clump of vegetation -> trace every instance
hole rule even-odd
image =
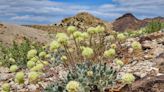
[[[27,38],[24,42],[19,44],[15,42],[13,42],[13,45],[9,47],[6,47],[2,45],[0,47],[0,51],[1,55],[0,58],[0,62],[5,66],[9,67],[14,64],[20,67],[25,67],[28,60],[27,56],[27,52],[31,49],[33,48],[37,49],[38,52],[41,52],[43,49],[38,45],[40,44],[35,43],[31,43]]]
[[[65,92],[67,90],[68,92],[72,92],[71,89],[75,91],[76,92],[88,92],[92,90],[101,90],[101,92],[103,92],[108,85],[111,85],[115,83],[116,81],[116,71],[110,67],[107,66],[106,63],[102,64],[93,64],[91,65],[86,62],[86,63],[81,64],[77,64],[74,69],[70,69],[65,79],[58,82],[46,88],[46,92]],[[74,81],[78,82],[79,87],[78,89],[75,87],[72,88],[73,84],[71,85],[70,81]],[[74,90],[75,88],[76,90],[76,91]]]
[[[155,32],[157,32],[164,28],[164,23],[159,21],[160,20],[155,20],[157,21],[152,21],[145,26],[145,27],[135,31],[133,30],[127,31],[123,33],[126,35],[132,37],[140,36],[143,35]]]
[[[119,50],[123,48],[120,44],[124,43],[127,37],[124,34],[120,33],[114,33],[108,37],[106,37],[104,31],[105,31],[104,27],[101,26],[93,27],[88,28],[87,32],[82,32],[78,31],[75,27],[71,26],[69,27],[68,28],[68,35],[64,33],[57,33],[56,38],[56,40],[51,43],[48,49],[48,53],[52,53],[51,54],[52,57],[54,53],[59,53],[57,54],[61,55],[59,59],[61,61],[60,64],[63,64],[68,70],[66,75],[62,75],[66,77],[64,77],[58,81],[53,84],[49,86],[44,90],[47,92],[89,92],[95,90],[102,92],[110,85],[113,87],[113,85],[117,83],[121,78],[119,79],[116,77],[117,73],[121,68],[124,64],[125,63],[121,60],[122,59],[117,57],[118,55],[117,50]],[[113,64],[113,63],[117,65],[119,69],[114,69],[114,67],[107,64]],[[110,42],[104,40],[109,37]],[[60,51],[62,48],[62,52]]]
[[[162,26],[162,23],[159,21],[154,21],[150,22],[146,27],[146,31],[145,29],[146,33],[158,32],[157,31],[161,30]]]
[[[8,83],[4,83],[2,86],[2,88],[1,92],[10,92],[10,85]]]

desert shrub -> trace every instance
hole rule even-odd
[[[67,71],[64,71],[68,73],[62,75],[62,78],[60,78],[53,84],[46,87],[45,91],[48,92],[89,92],[94,90],[98,91],[103,92],[105,88],[109,86],[112,88],[117,82],[117,81],[121,79],[117,78],[116,77],[116,76],[118,72],[124,64],[124,63],[117,53],[118,51],[123,49],[122,45],[120,44],[124,43],[127,37],[122,33],[120,33],[112,32],[110,36],[106,36],[104,32],[105,31],[104,27],[101,26],[93,27],[88,28],[87,32],[82,32],[78,31],[75,27],[71,26],[67,28],[68,34],[64,33],[57,33],[56,35],[56,39],[48,46],[47,53],[51,53],[50,54],[52,58],[55,52],[56,53],[61,56],[57,60],[55,57],[55,60],[60,61],[60,64],[64,65]],[[62,48],[62,53],[58,50],[61,50]],[[46,61],[50,61],[52,60],[48,60]]]
[[[146,33],[158,32],[157,31],[161,30],[162,26],[162,23],[159,21],[153,21],[149,23],[148,24],[146,27],[146,31],[145,29]]]
[[[126,36],[131,37],[135,37],[140,36],[151,33],[160,31],[160,30],[164,28],[164,23],[159,21],[153,21],[149,23],[148,22],[147,26],[144,27],[139,29],[140,30],[133,30],[127,29],[124,33]]]
[[[27,38],[25,41],[19,44],[15,42],[13,42],[13,45],[9,47],[7,47],[3,45],[0,46],[0,51],[1,55],[0,59],[4,66],[5,66],[9,67],[14,64],[18,65],[20,67],[25,67],[27,62],[27,58],[26,55],[27,57],[27,52],[32,48],[36,48],[39,52],[43,50],[41,49],[43,48],[39,47],[39,44],[35,43],[32,44]]]

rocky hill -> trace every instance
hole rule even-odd
[[[44,31],[28,27],[21,26],[17,25],[11,24],[0,23],[0,42],[4,43],[5,44],[12,44],[13,41],[21,42],[25,38],[29,39],[29,40],[41,43],[46,43],[50,41],[50,36],[49,38],[48,32],[44,32]]]
[[[140,28],[146,25],[147,23],[147,22],[137,19],[135,16],[130,13],[127,13],[122,16],[116,19],[113,23],[113,29],[120,32],[130,29],[135,30]]]
[[[75,26],[80,30],[78,31],[83,31],[87,29],[89,27],[93,26],[94,27],[98,25],[102,25],[103,26],[107,28],[105,29],[110,29],[112,27],[111,23],[106,22],[98,18],[97,18],[94,16],[86,12],[83,12],[79,13],[76,15],[72,17],[67,18],[63,19],[60,23],[56,24],[61,27],[66,27],[71,25]]]

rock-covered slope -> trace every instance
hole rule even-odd
[[[101,25],[107,28],[108,29],[110,29],[112,27],[111,23],[107,22],[104,21],[86,12],[82,12],[80,13],[79,13],[76,15],[72,17],[67,18],[63,19],[60,23],[56,24],[61,27],[66,27],[72,25],[70,26],[75,26],[80,30],[78,31],[83,31],[87,29],[89,27],[94,27],[98,25]]]

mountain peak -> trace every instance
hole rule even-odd
[[[68,18],[63,19],[58,25],[62,27],[66,27],[71,25],[75,26],[80,30],[78,31],[83,31],[90,27],[94,27],[98,25],[106,26],[107,22],[105,22],[102,20],[98,18],[87,12],[81,12],[76,15]]]
[[[139,20],[131,13],[126,13],[120,17],[115,20],[117,20],[125,18],[131,18]]]
[[[127,13],[118,18],[113,22],[113,29],[117,31],[123,31],[131,29],[136,30],[139,28],[142,28],[140,27],[145,26],[146,23],[145,22],[138,19],[132,14],[131,13]]]

